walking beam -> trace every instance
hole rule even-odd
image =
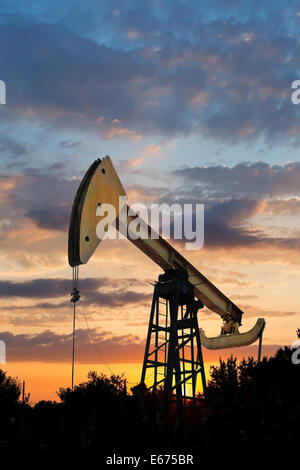
[[[122,234],[135,217],[127,215],[127,225],[119,216],[119,196],[127,196],[109,156],[102,159],[96,160],[87,171],[80,185],[75,198],[71,214],[68,249],[69,253],[69,263],[72,267],[87,263],[102,239],[96,235],[96,228],[100,218],[96,214],[97,207],[103,204],[112,204],[116,209],[116,226]],[[128,236],[130,241],[164,270],[182,268],[188,272],[190,282],[194,285],[195,296],[202,301],[207,308],[226,318],[230,317],[240,324],[243,312],[195,267],[164,239],[160,235],[156,240],[150,236],[146,239],[139,238],[135,240]],[[149,235],[153,231],[149,225],[145,224],[145,229]]]

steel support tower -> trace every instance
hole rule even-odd
[[[206,394],[206,382],[197,315],[198,309],[203,307],[203,303],[199,300],[195,300],[193,286],[188,280],[188,273],[182,269],[172,269],[159,276],[159,281],[155,284],[143,365],[141,383],[147,382],[148,388],[156,392],[161,386],[169,398],[176,395],[178,406],[191,399],[195,404],[197,389],[197,380],[199,373],[201,377],[203,393]]]

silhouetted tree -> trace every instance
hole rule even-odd
[[[236,398],[241,399],[242,396],[249,398],[250,393],[252,397],[252,401],[283,400],[281,399],[298,400],[297,396],[300,385],[300,367],[293,364],[291,359],[292,349],[286,346],[278,349],[274,356],[267,358],[266,357],[259,363],[252,357],[243,360],[238,364],[236,359],[232,357],[226,361],[220,360],[219,366],[212,366],[210,370],[211,376],[208,386],[209,395],[218,395],[225,402],[232,402]]]
[[[211,366],[210,371],[211,379],[208,384],[208,392],[209,396],[213,391],[213,394],[226,403],[232,401],[237,392],[239,384],[238,379],[238,372],[237,359],[231,356],[227,361],[220,360],[219,366]]]
[[[0,402],[3,403],[16,404],[21,394],[21,390],[22,390],[20,381],[16,378],[14,378],[7,376],[6,372],[0,369]]]
[[[147,453],[150,449],[155,453],[171,453],[175,448],[183,452],[198,455],[215,450],[216,446],[220,455],[224,455],[235,444],[235,456],[238,449],[243,455],[250,450],[272,452],[274,448],[295,449],[298,442],[300,419],[300,365],[294,365],[291,359],[292,349],[284,346],[271,357],[265,357],[259,363],[252,357],[239,362],[232,357],[212,367],[207,399],[200,399],[195,408],[192,403],[187,403],[183,422],[178,418],[174,401],[170,414],[166,405],[167,401],[163,389],[154,393],[143,384],[132,388],[132,395],[127,393],[125,379],[121,376],[107,376],[90,371],[86,381],[76,386],[73,391],[69,388],[59,388],[60,402],[42,401],[32,406],[20,402],[21,386],[17,379],[13,379],[0,371],[0,446],[13,445],[51,454],[55,450],[67,450],[70,456],[81,452],[85,455],[106,456],[116,449],[122,455],[134,455],[137,449],[142,452],[147,442]],[[8,405],[1,400],[2,396],[13,404]]]
[[[118,419],[121,419],[124,399],[126,400],[127,394],[125,384],[125,380],[120,375],[112,375],[108,377],[102,373],[98,375],[95,371],[88,372],[88,380],[75,386],[73,391],[69,388],[60,388],[57,393],[62,403],[63,407],[68,438],[70,443],[81,442],[81,445],[87,445],[99,439],[105,440],[109,436],[116,435],[118,428],[116,424]]]
[[[100,401],[111,398],[115,398],[124,392],[125,381],[120,375],[111,375],[110,378],[103,374],[102,373],[98,375],[96,371],[90,371],[88,374],[88,380],[79,384],[80,385],[75,386],[73,391],[69,388],[60,388],[57,393],[63,404],[70,404],[74,402],[82,401],[94,405]]]

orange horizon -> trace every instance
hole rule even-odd
[[[18,378],[21,382],[25,381],[25,394],[30,393],[30,402],[35,403],[41,400],[51,400],[60,401],[56,393],[61,388],[71,387],[71,363],[63,362],[41,362],[37,361],[27,362],[19,362],[10,362],[0,366],[2,370],[6,371],[9,376]],[[142,369],[142,359],[135,362],[116,362],[105,365],[98,362],[82,363],[75,364],[75,386],[87,380],[87,375],[89,371],[94,370],[107,376],[112,374],[119,375],[123,375],[127,382],[128,391],[133,386],[139,383]],[[232,355],[240,361],[242,358],[252,356],[257,359],[257,345],[240,349],[236,348],[220,351],[210,351],[204,348],[203,349],[205,373],[208,382],[210,376],[209,371],[211,366],[219,364],[219,358],[226,359]],[[262,353],[267,356],[272,355],[281,346],[273,345],[264,345]]]

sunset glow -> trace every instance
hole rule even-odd
[[[92,16],[88,5],[73,1],[59,2],[28,1],[16,7],[14,2],[4,2],[1,8],[3,16],[0,27],[1,59],[1,78],[6,82],[6,104],[0,105],[0,234],[1,238],[0,261],[0,339],[6,342],[7,360],[2,369],[24,381],[34,403],[42,399],[58,400],[57,389],[71,385],[72,332],[71,271],[67,257],[68,226],[72,204],[83,175],[94,160],[109,154],[129,197],[129,203],[204,204],[204,248],[196,251],[185,250],[184,240],[168,240],[177,250],[245,312],[240,332],[249,330],[260,316],[267,322],[263,340],[263,354],[273,354],[280,345],[292,345],[299,325],[300,240],[299,235],[300,212],[299,107],[291,102],[291,82],[297,79],[299,50],[299,13],[293,1],[281,22],[283,5],[242,2],[234,8],[224,2],[195,2],[192,16],[188,2],[97,2]],[[127,240],[104,240],[88,263],[80,267],[79,288],[82,299],[78,304],[76,321],[75,384],[84,381],[89,370],[125,375],[129,388],[140,380],[153,288],[161,269]],[[207,374],[220,357],[257,355],[257,344],[239,350],[203,351]],[[209,336],[218,336],[222,322],[219,316],[205,308],[199,311],[199,324]]]

